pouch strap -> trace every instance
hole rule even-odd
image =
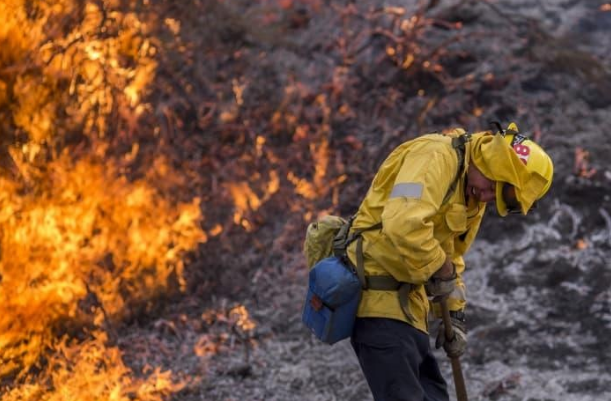
[[[471,134],[466,133],[458,137],[452,138],[452,146],[455,150],[457,155],[458,161],[458,168],[456,176],[445,195],[442,204],[444,204],[448,201],[455,191],[463,171],[464,167],[466,148],[466,143],[471,140]]]
[[[410,292],[414,289],[414,285],[404,282],[399,288],[398,293],[399,301],[401,308],[405,315],[409,323],[413,323],[415,319],[409,310],[409,296]]]
[[[362,289],[365,290],[368,288],[367,282],[365,278],[364,265],[363,247],[362,242],[363,242],[362,235],[359,235],[357,239],[356,250],[356,257],[357,261],[356,266],[356,273],[359,280],[361,284]]]
[[[366,279],[365,278],[364,264],[363,245],[363,239],[362,234],[366,231],[381,229],[383,224],[380,222],[369,227],[362,229],[355,229],[349,237],[343,247],[344,255],[345,258],[348,259],[345,253],[348,246],[356,239],[356,260],[357,258],[355,269],[358,278],[361,284],[362,289],[366,289],[368,288]]]

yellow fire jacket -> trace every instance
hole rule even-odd
[[[353,223],[353,229],[370,227],[381,221],[382,229],[363,232],[363,250],[365,275],[391,275],[398,281],[415,284],[409,295],[408,309],[413,319],[411,323],[414,327],[428,333],[428,317],[430,306],[424,287],[425,282],[443,265],[447,254],[455,264],[458,276],[456,288],[448,300],[449,310],[463,310],[466,304],[465,287],[461,277],[465,267],[463,257],[476,236],[485,210],[485,203],[476,204],[468,208],[465,201],[464,190],[467,167],[471,159],[471,142],[466,144],[463,168],[459,173],[459,159],[452,145],[452,137],[465,133],[460,128],[447,135],[431,134],[403,143],[392,152],[379,169]],[[397,291],[369,290],[364,290],[357,314],[360,317],[382,317],[396,319],[410,323],[401,307]],[[348,249],[348,256],[352,262],[356,263],[356,246],[354,242]],[[455,179],[460,174],[455,190],[446,202],[443,201]]]

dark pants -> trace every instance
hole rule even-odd
[[[383,318],[357,318],[351,340],[354,349],[375,401],[449,401],[446,383],[442,376],[435,358],[431,351],[428,335],[401,321]]]

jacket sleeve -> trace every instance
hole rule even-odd
[[[399,280],[419,284],[425,283],[441,266],[446,259],[446,255],[439,242],[434,237],[434,218],[441,206],[444,197],[449,187],[455,178],[457,167],[457,157],[450,151],[436,150],[407,155],[394,181],[392,190],[382,212],[383,233],[393,245],[403,262],[401,266],[394,266],[390,273]]]

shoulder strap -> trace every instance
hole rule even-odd
[[[360,282],[363,289],[367,289],[367,284],[364,271],[364,266],[362,246],[362,234],[367,231],[377,230],[382,228],[382,221],[371,226],[364,228],[356,229],[350,232],[351,227],[356,215],[354,215],[342,226],[333,241],[333,251],[334,255],[348,261],[347,256],[347,248],[352,242],[357,241],[356,252],[357,262],[355,267],[355,272]]]
[[[450,186],[442,202],[443,205],[448,201],[455,191],[461,176],[462,172],[464,168],[466,148],[466,143],[470,141],[472,134],[466,133],[452,139],[452,146],[455,150],[457,154],[458,162],[458,167],[456,176],[453,182]]]

